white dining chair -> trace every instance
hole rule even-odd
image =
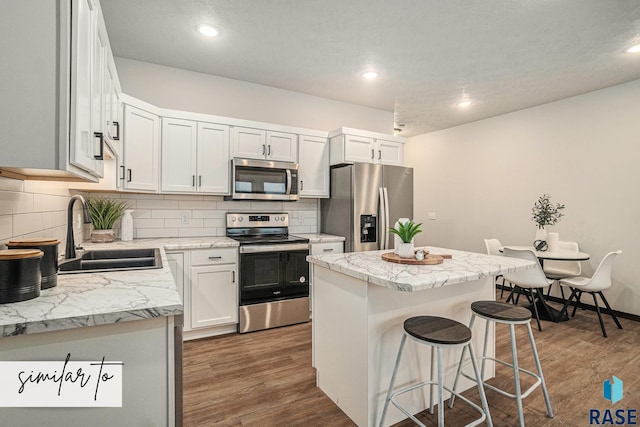
[[[581,261],[571,261],[545,260],[543,270],[547,278],[554,280],[554,283],[566,278],[581,276]],[[579,246],[577,242],[564,241],[560,241],[558,247],[560,250],[565,251],[579,252]],[[563,287],[559,287],[562,295],[563,301],[566,301]],[[549,296],[553,283],[549,288],[547,296]]]
[[[514,285],[514,287],[510,294],[510,299],[515,289],[519,288],[523,291],[528,300],[532,304],[539,331],[542,331],[536,300],[539,300],[546,311],[547,316],[551,319],[555,317],[550,311],[544,300],[544,288],[548,287],[553,282],[546,278],[544,273],[534,252],[529,249],[515,249],[504,246],[503,251],[504,256],[517,258],[534,261],[536,265],[535,268],[531,269],[508,273],[504,273],[504,278]]]
[[[484,239],[486,250],[488,255],[504,256],[500,251],[503,246],[499,240],[494,238],[489,239]],[[503,298],[503,295],[506,284],[506,280],[505,280],[503,275],[496,275],[494,284],[497,288],[499,280],[501,280],[501,291],[500,298]],[[510,291],[514,288],[509,282],[509,289]]]
[[[604,337],[608,337],[607,336],[596,294],[600,296],[611,316],[619,329],[623,329],[621,325],[605,297],[603,291],[611,287],[612,281],[611,279],[613,263],[617,255],[622,254],[621,250],[610,252],[603,258],[592,277],[591,278],[582,276],[564,279],[560,280],[560,284],[571,288],[572,292],[569,298],[565,303],[560,316],[565,315],[571,302],[575,297],[576,301],[571,317],[575,316],[577,306],[581,304],[580,300],[583,293],[589,293],[592,295],[602,332]]]

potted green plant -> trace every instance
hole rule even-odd
[[[414,258],[414,247],[413,240],[416,235],[422,232],[421,227],[422,223],[417,224],[412,220],[409,221],[398,223],[398,228],[391,228],[390,232],[399,236],[402,241],[398,250],[398,256],[405,258]]]
[[[541,240],[546,241],[546,231],[545,227],[557,224],[564,215],[562,212],[566,205],[558,203],[554,205],[550,200],[550,195],[544,194],[539,197],[532,208],[532,219],[537,225],[536,240]]]
[[[115,239],[115,234],[113,230],[113,225],[124,213],[128,206],[124,201],[114,199],[100,198],[91,198],[87,200],[87,206],[92,221],[93,227],[91,234],[91,241],[95,243],[102,243],[113,242]]]

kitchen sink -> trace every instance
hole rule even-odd
[[[135,249],[120,249],[92,250],[84,252],[80,257],[62,261],[59,265],[59,274],[83,273],[130,270],[151,269],[162,268],[162,263],[160,250],[156,248],[137,248]]]

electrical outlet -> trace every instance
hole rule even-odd
[[[189,224],[189,220],[190,216],[189,217],[189,212],[182,212],[181,215],[181,224]]]
[[[304,212],[302,211],[301,210],[298,214],[298,220],[299,224],[303,224],[304,222]]]
[[[436,220],[436,213],[434,212],[429,212],[428,215],[428,220]]]

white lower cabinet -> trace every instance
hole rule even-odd
[[[344,241],[337,242],[313,243],[310,246],[310,255],[323,255],[340,253],[344,253]],[[309,279],[310,277],[310,311],[313,312],[313,284],[312,279],[313,275],[310,270]],[[310,269],[313,268],[313,264],[310,264]]]
[[[213,249],[198,249],[168,253],[168,261],[179,291],[183,299],[184,311],[184,339],[187,340],[235,332],[238,319],[237,249],[238,248],[215,248]]]

